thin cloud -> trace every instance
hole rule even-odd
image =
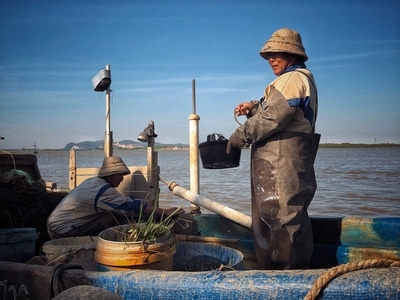
[[[390,49],[386,50],[383,50],[367,52],[362,52],[350,54],[346,54],[336,55],[321,57],[313,58],[313,62],[324,62],[342,60],[351,60],[365,58],[377,56],[385,56],[394,54],[398,54],[400,53],[400,49]]]

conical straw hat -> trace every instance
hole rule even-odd
[[[104,159],[103,162],[102,166],[99,172],[98,177],[105,177],[116,174],[121,174],[126,175],[130,174],[130,171],[120,157],[116,156],[111,156]]]

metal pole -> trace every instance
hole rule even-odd
[[[154,205],[155,203],[155,195],[156,191],[154,189],[155,177],[154,179],[155,160],[154,162],[155,157],[153,156],[154,152],[155,139],[154,134],[155,127],[154,125],[154,121],[150,120],[147,128],[150,131],[151,135],[148,134],[148,138],[147,157],[147,179],[149,190],[152,193],[147,196],[151,199],[151,204]]]
[[[106,130],[105,134],[104,151],[104,157],[108,157],[113,155],[113,147],[112,142],[113,144],[112,132],[110,128],[110,122],[111,124],[110,117],[110,108],[111,104],[110,95],[111,90],[109,86],[106,91]],[[110,65],[106,65],[106,70],[110,70]]]
[[[189,155],[190,163],[190,189],[193,193],[198,194],[200,193],[199,168],[199,156],[198,149],[199,137],[198,139],[199,131],[198,126],[200,118],[196,113],[195,83],[194,78],[192,81],[192,113],[189,117],[189,141],[190,151]],[[200,207],[193,204],[191,204],[191,212],[195,213],[200,211]]]

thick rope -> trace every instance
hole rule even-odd
[[[320,293],[328,284],[331,281],[335,278],[341,275],[354,271],[372,268],[400,267],[400,261],[381,259],[369,259],[345,264],[334,267],[323,273],[319,277],[314,283],[312,287],[307,294],[303,300],[312,300],[317,299]]]

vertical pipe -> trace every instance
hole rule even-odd
[[[154,185],[154,173],[155,163],[153,153],[154,155],[154,146],[155,142],[154,131],[154,122],[151,120],[148,125],[147,129],[151,132],[150,136],[148,133],[148,137],[147,158],[147,181],[149,189],[152,193],[149,197],[149,199],[153,202],[150,204],[154,205],[155,196]]]
[[[111,90],[109,86],[106,91],[106,130],[105,134],[104,151],[104,157],[108,157],[113,155],[112,136],[111,126],[110,113],[110,108],[111,104],[110,95]],[[110,70],[110,65],[106,65],[106,70]]]
[[[196,194],[200,194],[200,190],[199,185],[200,187],[199,176],[199,161],[198,144],[199,140],[198,136],[199,132],[198,126],[200,118],[196,113],[195,82],[193,78],[192,83],[192,113],[189,117],[189,143],[190,151],[189,155],[190,163],[190,190]],[[200,212],[200,207],[193,204],[191,204],[191,212]]]

